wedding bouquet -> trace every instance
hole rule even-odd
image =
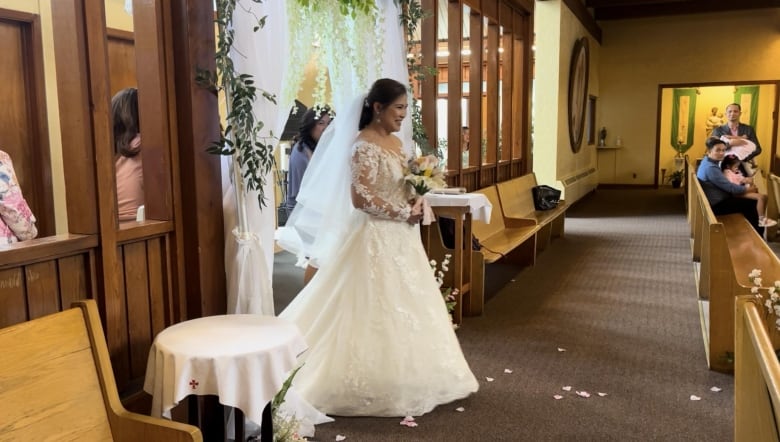
[[[410,184],[418,195],[423,195],[431,190],[440,189],[447,187],[444,177],[443,171],[438,167],[439,159],[432,155],[428,155],[410,159],[406,172],[405,181]]]

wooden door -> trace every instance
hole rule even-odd
[[[111,29],[107,29],[107,35],[110,84],[110,92],[112,96],[122,89],[130,87],[137,87],[136,66],[136,59],[133,34],[126,31]]]
[[[42,49],[35,46],[41,42],[34,34],[34,23],[14,20],[4,20],[0,16],[0,52],[3,56],[3,60],[0,64],[0,77],[2,104],[0,108],[0,148],[10,155],[22,192],[38,221],[39,236],[53,235],[55,229],[48,136],[45,123],[46,117],[45,107],[37,104],[38,97],[43,97],[43,92],[39,69],[42,62]]]

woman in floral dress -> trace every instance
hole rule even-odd
[[[0,149],[0,245],[8,244],[35,238],[38,232],[35,224],[36,220],[22,194],[13,166],[10,156]]]

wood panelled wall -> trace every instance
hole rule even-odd
[[[60,235],[9,245],[0,252],[0,312],[0,328],[33,319],[69,308],[72,302],[81,299],[93,298],[95,294],[95,262],[94,249],[98,242],[94,236],[76,235]]]
[[[531,97],[533,26],[533,2],[525,0],[422,0],[423,9],[434,12],[421,21],[419,49],[421,63],[428,68],[437,69],[440,75],[428,77],[414,85],[422,106],[422,120],[432,144],[445,137],[447,144],[448,185],[464,187],[471,191],[527,173],[532,170],[530,121]],[[465,97],[463,83],[468,83],[468,91],[482,91],[468,94],[468,125],[471,136],[468,152],[468,164],[462,164],[461,123],[462,119],[461,99]],[[434,103],[443,98],[447,99],[447,114],[440,116]],[[447,118],[447,134],[438,134],[436,122],[440,118]],[[446,2],[446,21],[439,18],[440,2]],[[467,43],[463,34],[463,23],[467,23],[470,35]],[[443,30],[438,29],[439,23],[460,24]],[[448,84],[446,95],[439,92],[439,82]],[[437,57],[437,53],[442,47],[447,49],[447,57]],[[486,147],[483,158],[481,139],[484,135]],[[467,59],[463,53],[463,49],[471,50]],[[446,40],[437,39],[440,34],[446,34]]]
[[[134,45],[119,52],[136,55],[135,60],[111,60],[119,53],[110,47],[103,0],[58,0],[51,3],[55,36],[54,45],[67,198],[69,234],[22,242],[0,249],[0,327],[29,320],[70,307],[73,300],[88,298],[97,299],[119,390],[126,396],[138,393],[145,371],[147,354],[154,336],[165,327],[188,318],[225,313],[224,253],[219,158],[204,151],[210,142],[219,138],[219,119],[215,95],[194,85],[195,67],[213,68],[215,47],[212,3],[195,0],[134,0],[134,34],[121,36],[125,45],[130,41]],[[135,78],[139,92],[147,221],[119,224],[117,217],[110,100],[118,83]],[[118,79],[116,70],[123,62],[134,71]],[[182,188],[194,189],[183,198]]]

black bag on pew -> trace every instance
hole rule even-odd
[[[538,185],[532,188],[532,192],[534,204],[536,210],[550,210],[556,208],[560,200],[561,191],[547,185]]]

